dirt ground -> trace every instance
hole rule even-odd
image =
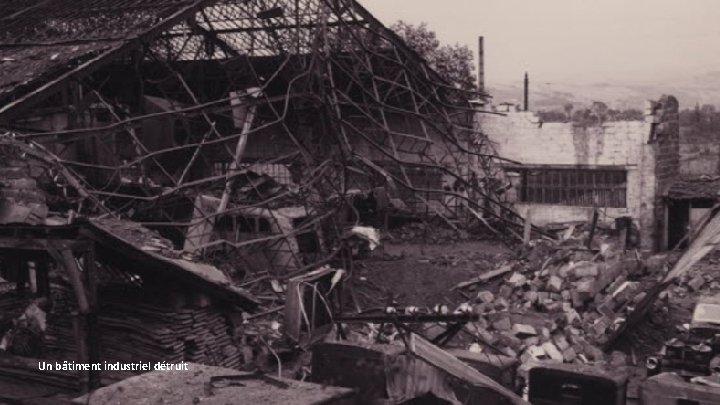
[[[451,291],[452,287],[492,269],[500,262],[511,255],[511,251],[503,244],[492,241],[460,241],[455,243],[443,244],[403,243],[387,243],[374,252],[370,258],[361,262],[355,270],[353,285],[363,310],[384,306],[393,301],[399,306],[433,307],[438,304],[445,304],[452,312],[460,303],[474,300],[474,295],[464,295],[457,291]]]

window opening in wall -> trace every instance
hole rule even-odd
[[[621,208],[626,208],[627,180],[627,174],[626,170],[608,169],[578,169],[556,168],[529,168],[521,171],[522,181],[520,196],[520,202],[574,206]]]

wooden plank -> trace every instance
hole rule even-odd
[[[82,280],[80,270],[76,262],[72,251],[68,250],[60,250],[59,264],[61,264],[67,273],[71,285],[75,293],[76,299],[78,304],[78,308],[81,314],[85,314],[89,313],[90,309],[85,289]]]
[[[140,271],[148,271],[155,276],[167,277],[169,279],[193,285],[198,289],[218,298],[238,304],[246,310],[251,311],[258,307],[259,303],[250,293],[243,289],[232,285],[220,271],[211,266],[178,259],[171,259],[151,252],[143,251],[129,242],[90,222],[87,228],[83,230],[88,236],[97,241],[100,246],[98,252],[99,257],[105,255],[110,261],[115,255],[119,255],[130,263],[143,263],[144,265],[136,269]],[[211,275],[205,274],[204,270],[214,269]]]
[[[527,246],[529,243],[531,238],[532,224],[532,210],[533,209],[529,208],[526,214],[524,223],[523,244]]]
[[[97,282],[97,270],[95,250],[92,248],[84,255],[84,263],[85,269],[84,273],[90,312],[86,318],[88,359],[90,363],[99,363],[101,359],[100,352],[100,343],[98,326]],[[99,387],[101,379],[101,370],[91,370],[89,374],[89,388],[92,389]]]
[[[206,218],[210,213],[208,208],[203,203],[204,196],[198,195],[195,200],[191,223],[186,234],[183,250],[193,253],[197,251],[200,247],[209,243],[214,227],[214,221]]]
[[[590,249],[594,237],[599,217],[599,213],[596,209],[593,211],[593,215],[588,239],[586,243],[586,247]]]
[[[517,405],[531,405],[510,390],[488,377],[482,374],[472,367],[461,361],[456,357],[449,353],[435,346],[418,335],[413,333],[410,336],[409,350],[420,359],[438,368],[469,385],[475,387],[489,388],[507,398],[510,403]]]

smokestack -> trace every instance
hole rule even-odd
[[[484,64],[484,37],[479,35],[478,40],[478,89],[481,93],[485,91]]]
[[[529,109],[529,81],[528,74],[526,71],[524,79],[524,111],[528,111]]]

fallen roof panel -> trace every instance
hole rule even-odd
[[[0,74],[10,73],[6,79],[0,80],[0,118],[6,119],[10,112],[35,101],[42,100],[46,93],[50,92],[75,75],[86,75],[124,53],[141,45],[140,39],[147,41],[169,28],[201,7],[214,2],[210,0],[159,0],[150,2],[142,0],[51,0],[39,2],[27,2],[26,7],[16,5],[8,6],[14,2],[0,2],[0,28]],[[26,66],[22,63],[32,59],[28,55],[35,55],[38,60]],[[25,72],[18,72],[21,67]]]
[[[168,257],[154,251],[150,251],[140,242],[130,240],[122,231],[121,221],[114,220],[110,222],[101,220],[89,220],[87,226],[90,237],[100,244],[102,248],[118,255],[122,258],[147,264],[147,266],[135,268],[138,272],[146,272],[151,271],[155,274],[171,277],[175,280],[194,285],[198,290],[221,299],[230,301],[249,311],[256,309],[260,305],[249,292],[232,284],[231,280],[221,271],[212,265],[176,258]],[[126,221],[127,228],[136,228],[138,224]]]

